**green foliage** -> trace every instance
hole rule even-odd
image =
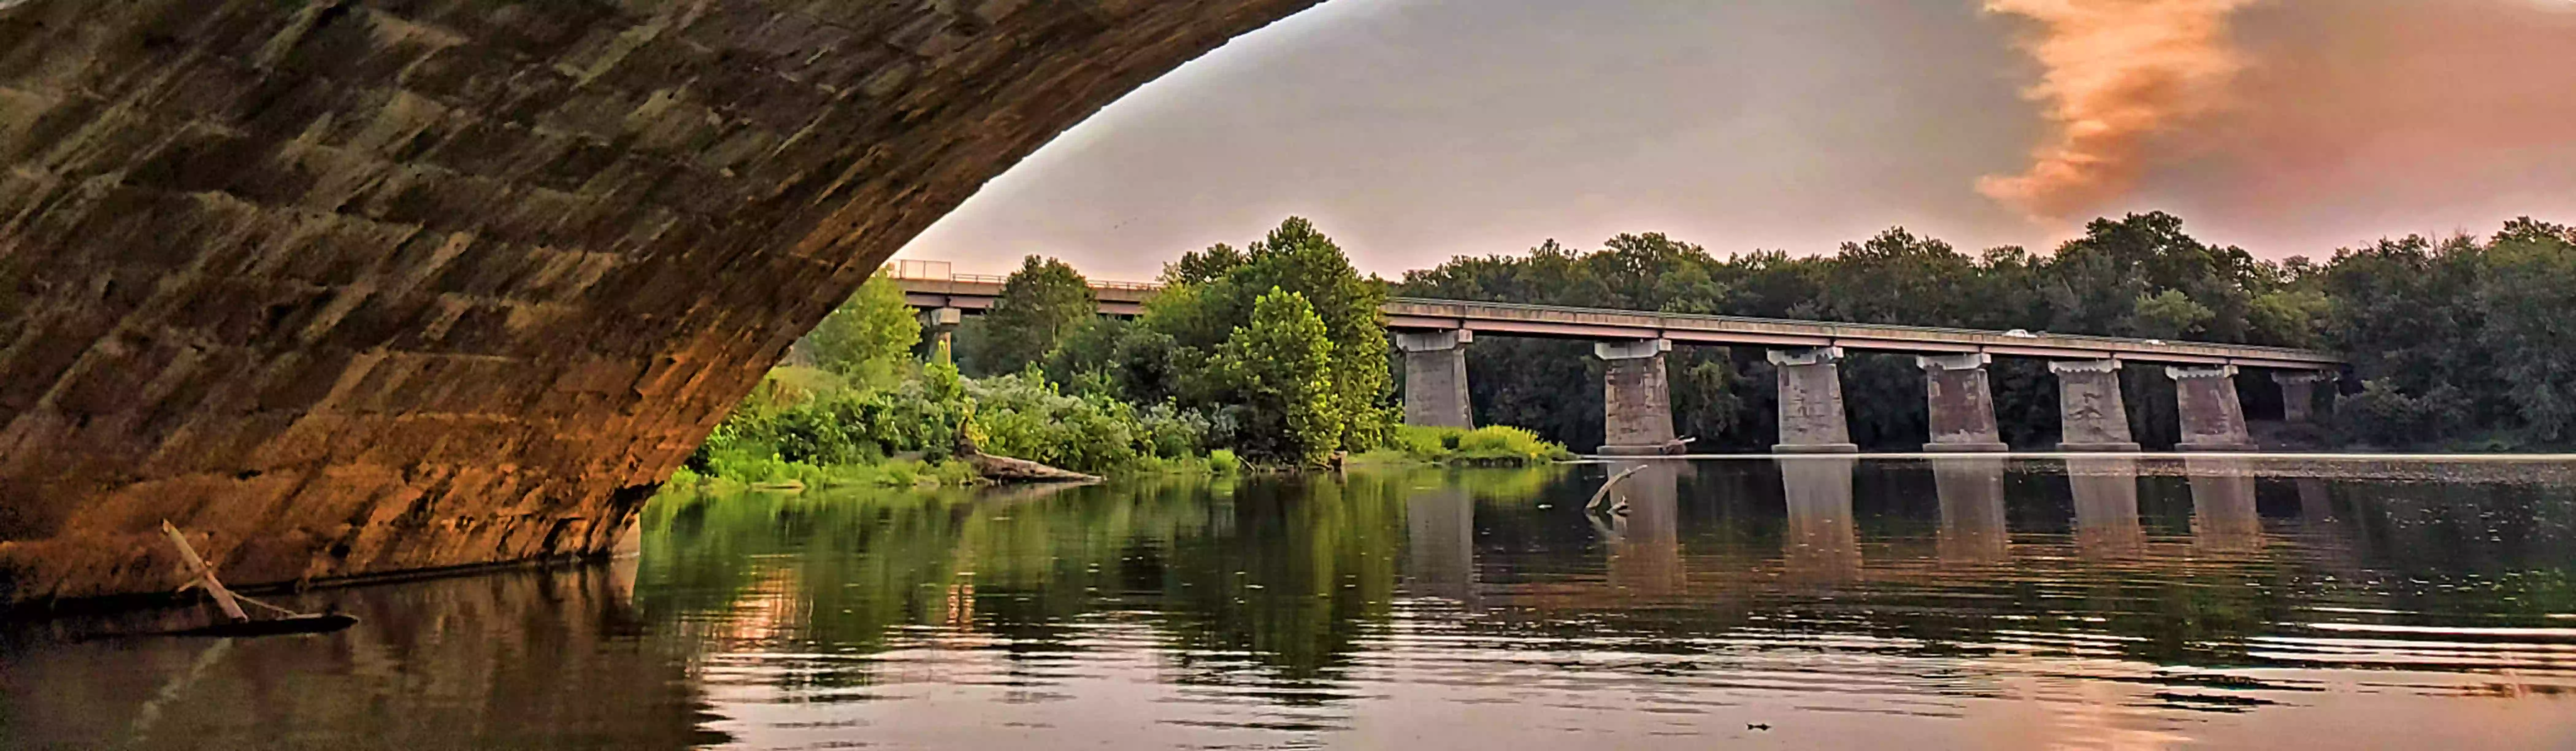
[[[1100,395],[1072,396],[1060,393],[1054,385],[1035,375],[1016,375],[976,380],[968,387],[975,406],[979,448],[990,453],[1033,461],[1086,473],[1104,473],[1130,468],[1141,459],[1156,456],[1150,433],[1131,406]],[[1194,446],[1175,446],[1170,456],[1177,459],[1194,454]]]
[[[852,297],[832,312],[812,332],[799,341],[796,349],[819,369],[853,381],[873,384],[890,382],[920,338],[921,326],[913,310],[905,302],[901,288],[886,272],[881,271],[869,279]]]
[[[1302,294],[1275,289],[1259,298],[1247,326],[1237,328],[1218,349],[1213,366],[1225,388],[1242,396],[1248,418],[1240,448],[1260,457],[1302,466],[1320,466],[1338,446],[1342,420],[1329,370],[1333,364],[1335,344],[1329,337],[1326,325]]]
[[[2143,294],[2137,298],[2128,327],[2129,333],[2153,339],[2170,340],[2185,340],[2198,333],[2202,333],[2216,317],[2216,312],[2196,302],[2180,290],[2168,289],[2154,294]]]
[[[1087,280],[1070,266],[1055,259],[1029,255],[1022,267],[1007,278],[1001,293],[983,322],[984,334],[969,365],[982,374],[1013,373],[1044,362],[1060,343],[1097,318],[1097,299]]]
[[[2421,397],[2405,395],[2391,382],[2385,379],[2368,381],[2362,391],[2343,399],[2336,414],[2338,425],[2347,436],[2368,445],[2387,448],[2405,448],[2436,444],[2463,430],[2467,398],[2455,387],[2442,386]]]
[[[1575,456],[1562,446],[1545,441],[1532,431],[1508,426],[1490,426],[1474,429],[1416,426],[1399,426],[1392,434],[1388,448],[1354,459],[1361,463],[1459,463],[1486,466],[1528,466],[1570,459]]]
[[[1939,241],[1894,229],[1821,258],[1759,252],[1723,257],[1662,235],[1621,235],[1586,253],[1549,241],[1523,256],[1470,257],[1406,275],[1398,291],[1405,296],[1777,318],[2032,331],[2333,349],[2348,352],[2363,377],[2388,380],[2387,393],[2457,411],[2451,430],[2504,426],[2542,442],[2576,438],[2576,336],[2561,320],[2576,304],[2576,275],[2568,228],[2520,219],[2490,240],[2462,238],[2438,245],[2415,237],[2339,253],[2323,266],[2299,257],[2276,263],[2192,239],[2172,215],[2153,213],[2097,221],[2049,255],[2004,246],[1970,257]],[[1600,368],[1579,343],[1495,338],[1469,349],[1470,390],[1481,421],[1528,426],[1549,440],[1587,447],[1601,442]],[[1776,431],[1773,371],[1758,348],[1682,348],[1667,362],[1677,429],[1714,450],[1754,450],[1768,445]],[[1880,448],[1909,448],[1925,440],[1920,376],[1899,358],[1852,357],[1843,367],[1855,439]],[[2008,359],[1991,370],[2002,432],[2017,445],[2047,445],[2057,438],[2056,379],[2037,365]],[[2129,402],[2141,441],[2158,447],[2175,441],[2170,386],[2135,368]],[[2249,410],[2273,409],[2266,392],[2248,391]]]

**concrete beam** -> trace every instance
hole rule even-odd
[[[1930,452],[2008,452],[2010,447],[2001,441],[1993,404],[1987,367],[1992,358],[1985,354],[1917,357],[1918,366],[1925,372],[1930,426],[1929,442],[1923,447]]]
[[[1839,348],[1826,347],[1792,351],[1772,350],[1766,355],[1777,371],[1779,439],[1773,448],[1775,453],[1855,453],[1859,450],[1850,437],[1837,361],[1843,353]]]
[[[2129,426],[2119,375],[2123,365],[2119,359],[2050,363],[2051,370],[2059,377],[2062,427],[2060,450],[2074,452],[2135,452],[2141,450]]]
[[[1472,331],[1454,330],[1442,332],[1407,332],[1394,335],[1398,348],[1405,353],[1406,379],[1404,403],[1406,424],[1415,426],[1473,428],[1464,345],[1473,341]]]
[[[2182,439],[2177,448],[2183,451],[2250,451],[2256,448],[2248,432],[2234,378],[2238,371],[2233,365],[2214,368],[2167,367],[2165,374],[2176,382]]]
[[[1665,358],[1672,347],[1669,339],[1595,344],[1595,354],[1606,362],[1604,377],[1605,403],[1605,442],[1598,452],[1605,455],[1654,455],[1676,453],[1681,449],[1673,425]]]

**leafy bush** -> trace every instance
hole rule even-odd
[[[1399,426],[1391,437],[1389,450],[1366,455],[1364,462],[1410,461],[1431,463],[1534,464],[1571,458],[1572,454],[1560,445],[1542,440],[1533,431],[1509,426],[1489,426],[1472,430],[1439,427]]]
[[[2457,389],[2445,384],[2420,397],[2403,394],[2390,380],[2365,381],[2363,392],[2345,398],[2337,409],[2336,422],[2348,439],[2380,447],[2401,448],[2435,443],[2456,435],[2467,422],[2470,409],[2469,399]]]

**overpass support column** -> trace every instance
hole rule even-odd
[[[919,317],[924,332],[930,335],[933,345],[930,357],[934,359],[953,358],[951,354],[954,342],[954,332],[963,322],[963,311],[953,306],[922,310]]]
[[[2316,405],[2316,385],[2320,383],[2330,384],[2339,380],[2341,374],[2327,371],[2293,371],[2274,373],[2273,380],[2280,388],[2285,421],[2294,424],[2311,424],[2317,422]]]
[[[2237,370],[2233,365],[2213,368],[2168,367],[2165,372],[2177,385],[2182,439],[2177,448],[2183,451],[2250,451],[2256,448],[2249,434],[2234,380]]]
[[[1681,447],[1674,432],[1666,369],[1666,355],[1673,346],[1668,338],[1595,344],[1595,355],[1605,361],[1605,442],[1598,452],[1604,455],[1654,455],[1676,453]]]
[[[1856,453],[1858,449],[1850,438],[1837,362],[1843,352],[1836,346],[1789,351],[1771,350],[1767,357],[1777,370],[1779,438],[1773,449],[1775,453]]]
[[[2134,438],[2128,422],[2119,375],[2123,365],[2117,358],[2095,361],[2051,362],[2051,370],[2059,377],[2062,427],[2059,450],[2070,452],[2136,452],[2141,448]]]
[[[1458,330],[1395,334],[1396,345],[1405,355],[1406,379],[1404,398],[1405,424],[1414,426],[1473,428],[1468,389],[1468,379],[1464,345],[1472,341],[1472,331]]]
[[[1925,370],[1931,441],[1923,448],[1929,452],[2002,452],[2011,450],[2001,440],[1993,406],[1987,368],[1992,356],[1982,353],[1917,357],[1918,366]]]

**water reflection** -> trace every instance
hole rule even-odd
[[[2145,537],[2139,514],[2138,459],[2126,456],[2070,457],[2063,461],[2072,499],[2075,544],[2085,557],[2098,559],[2115,559],[2136,556],[2144,550]]]
[[[1664,595],[1680,591],[1687,582],[1680,544],[1679,489],[1681,472],[1690,465],[1680,462],[1658,460],[1611,465],[1611,472],[1627,475],[1613,491],[1618,499],[1604,523],[1605,538],[1609,541],[1608,572],[1610,583],[1635,595]]]
[[[812,748],[1385,746],[1698,748],[1751,742],[1800,747],[2302,746],[2346,741],[2402,747],[2550,747],[2576,742],[2576,473],[2558,469],[2108,457],[1903,461],[1787,457],[1504,471],[1390,471],[1237,481],[1182,478],[1034,493],[883,493],[729,497],[652,507],[631,574],[610,567],[321,592],[307,602],[358,611],[366,625],[345,635],[282,641],[65,641],[67,624],[16,630],[0,643],[0,747]],[[1605,478],[1633,467],[1609,511],[1582,508]],[[2257,496],[2279,504],[2267,524]]]
[[[2192,497],[2192,531],[2195,545],[2203,551],[2213,553],[2242,553],[2260,549],[2263,544],[2263,528],[2256,504],[2256,487],[2249,459],[2194,456],[2184,459]]]
[[[1407,589],[1415,595],[1438,597],[1469,604],[1475,601],[1474,533],[1475,505],[1473,497],[1464,487],[1444,486],[1415,492],[1406,501]]]
[[[202,613],[160,610],[103,619],[69,619],[25,627],[0,642],[0,746],[12,748],[637,748],[687,748],[727,739],[706,727],[709,707],[693,690],[679,644],[652,636],[608,567],[551,573],[515,573],[364,590],[327,591],[290,599],[305,609],[340,609],[362,619],[348,632],[322,637],[243,639],[145,638],[61,641],[73,634],[146,632],[196,624]]]
[[[1940,560],[1946,565],[1968,565],[2002,563],[2009,558],[2004,491],[2005,458],[1997,456],[1940,457],[1931,462],[1940,510],[1940,525],[1937,542]]]
[[[1815,584],[1858,580],[1863,565],[1853,510],[1853,474],[1859,460],[1851,457],[1784,457],[1777,459],[1787,510],[1787,531],[1782,535],[1785,566],[1792,581]]]

